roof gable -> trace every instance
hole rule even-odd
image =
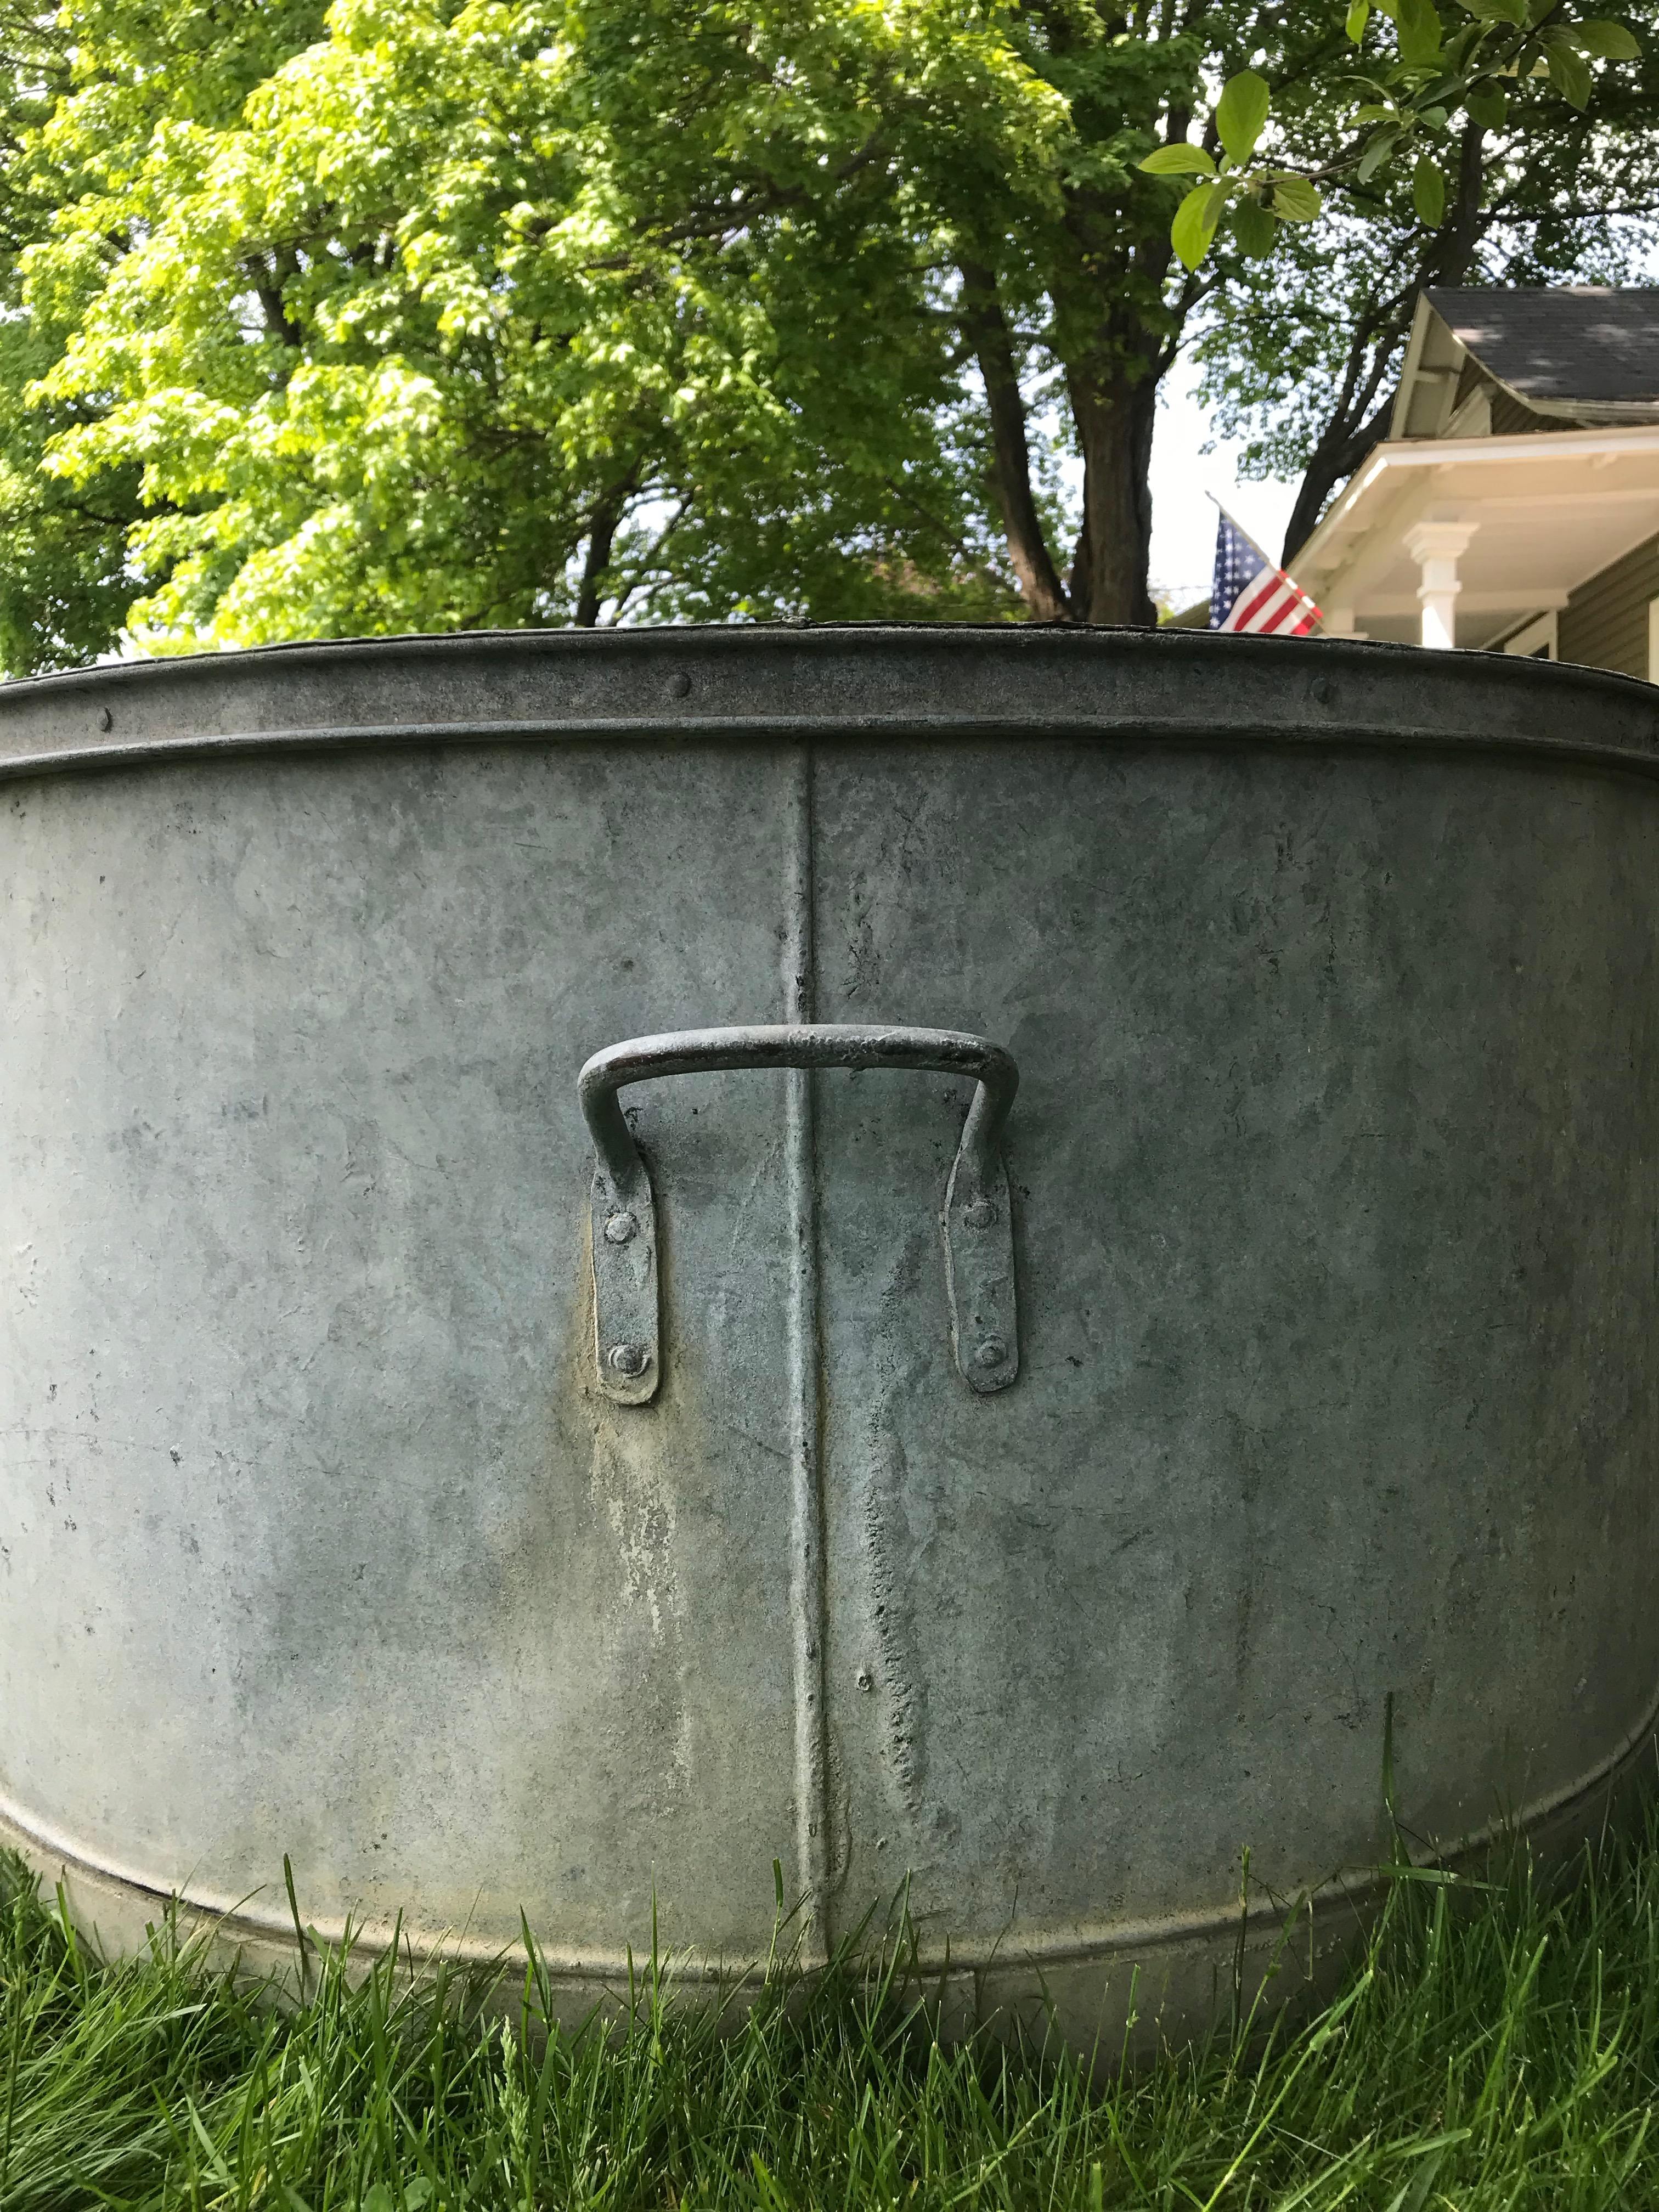
[[[1391,424],[1393,438],[1443,437],[1497,428],[1488,410],[1480,422],[1464,416],[1469,394],[1478,389],[1495,397],[1509,416],[1502,428],[1542,428],[1659,420],[1659,289],[1567,288],[1552,289],[1431,288],[1419,301]]]
[[[1644,402],[1659,404],[1659,289],[1620,289],[1584,287],[1534,290],[1492,288],[1437,288],[1428,290],[1427,301],[1454,336],[1495,380],[1529,402]]]

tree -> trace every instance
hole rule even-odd
[[[136,484],[113,482],[104,488],[107,506],[94,505],[40,466],[50,439],[75,418],[69,406],[45,411],[29,404],[25,394],[55,358],[50,338],[21,308],[21,256],[46,234],[55,211],[72,192],[72,181],[58,173],[39,144],[40,130],[70,81],[69,55],[56,27],[21,9],[0,5],[0,667],[22,672],[91,657],[118,625],[132,586],[125,568],[125,535],[136,511]]]
[[[43,465],[59,439],[99,419],[99,395],[43,390],[103,276],[131,242],[118,184],[142,163],[155,127],[170,116],[189,115],[220,125],[234,121],[247,93],[283,56],[312,42],[322,27],[322,6],[198,5],[157,0],[140,9],[86,0],[74,22],[9,0],[0,7],[0,670],[19,674],[83,662],[110,648],[145,577],[132,547],[148,511],[137,463],[110,466],[85,485]],[[88,252],[78,284],[61,262],[26,305],[24,269],[72,210]]]
[[[84,501],[135,481],[143,506],[125,556],[150,582],[131,620],[159,647],[336,632],[690,613],[1032,614],[1044,619],[1147,621],[1148,459],[1158,387],[1200,304],[1318,205],[1319,188],[1370,189],[1386,155],[1428,191],[1459,101],[1559,35],[1559,5],[1536,29],[1510,21],[1523,0],[1470,0],[1455,28],[1413,0],[1380,60],[1355,46],[1364,4],[1194,0],[336,0],[322,37],[307,40],[302,10],[240,42],[185,92],[143,58],[128,0],[102,0],[42,141],[81,184],[24,260],[28,310],[57,352],[36,392],[60,410],[42,465]],[[1591,26],[1547,60],[1575,100],[1593,89],[1583,38],[1616,58],[1629,33]],[[1080,512],[1059,495],[1057,458],[1080,462]],[[173,40],[218,20],[173,2]]]
[[[906,223],[871,218],[886,192],[859,99],[869,53],[839,69],[849,20],[832,15],[811,70],[732,17],[687,9],[678,43],[638,10],[353,4],[335,8],[331,33],[259,85],[231,128],[170,118],[118,196],[127,252],[106,265],[107,205],[70,207],[30,266],[34,303],[84,295],[75,333],[46,386],[56,399],[96,400],[97,416],[56,439],[51,464],[78,484],[136,465],[154,514],[132,535],[134,556],[164,580],[135,611],[158,643],[595,618],[631,611],[999,612],[1014,602],[975,495],[981,465]],[[767,199],[759,218],[733,207],[744,188]],[[71,101],[58,135],[85,136]]]
[[[1650,264],[1659,209],[1659,68],[1650,52],[1640,70],[1622,73],[1606,88],[1594,118],[1550,96],[1548,86],[1529,80],[1516,85],[1504,128],[1493,132],[1467,118],[1458,136],[1449,186],[1435,222],[1424,220],[1410,169],[1383,174],[1364,191],[1362,213],[1286,235],[1270,269],[1233,259],[1206,307],[1194,354],[1218,434],[1245,441],[1244,467],[1256,475],[1302,480],[1285,534],[1283,558],[1292,560],[1333,495],[1387,431],[1395,381],[1419,295],[1430,286],[1473,283],[1531,286],[1571,282],[1629,283]],[[1310,315],[1309,301],[1321,301],[1326,312]]]

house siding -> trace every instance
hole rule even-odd
[[[1559,617],[1558,653],[1561,660],[1648,678],[1649,604],[1659,595],[1659,538],[1656,535],[1577,587]]]
[[[1564,428],[1560,422],[1540,416],[1509,392],[1494,383],[1492,389],[1492,435],[1499,436],[1522,434]]]

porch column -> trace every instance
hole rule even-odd
[[[1419,523],[1406,533],[1406,549],[1419,566],[1421,580],[1418,594],[1422,609],[1420,641],[1426,647],[1450,648],[1455,646],[1455,600],[1461,588],[1457,573],[1458,562],[1474,536],[1478,524],[1455,520],[1430,520]]]

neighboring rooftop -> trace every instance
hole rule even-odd
[[[1659,420],[1659,289],[1574,287],[1553,289],[1431,288],[1420,301],[1391,425],[1393,438],[1500,434]]]
[[[1429,305],[1464,346],[1496,380],[1528,401],[1659,402],[1659,290],[1576,287],[1537,290],[1481,288],[1430,289]]]

